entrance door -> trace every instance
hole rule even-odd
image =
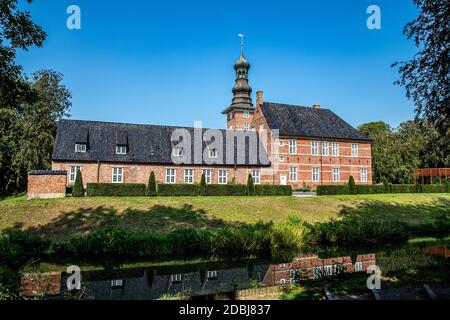
[[[287,183],[287,179],[286,175],[280,175],[280,185],[286,185]]]

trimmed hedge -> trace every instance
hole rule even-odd
[[[210,184],[212,185],[207,185],[207,195],[210,196],[246,196],[247,194],[247,186],[242,184]]]
[[[292,194],[292,187],[287,185],[255,185],[255,194],[259,196],[291,196]]]
[[[158,195],[161,196],[198,196],[199,194],[200,189],[198,184],[159,184],[158,187]]]
[[[87,183],[86,192],[88,196],[146,196],[146,184],[124,183]]]
[[[444,185],[430,185],[408,184],[387,184],[382,185],[356,185],[356,194],[370,194],[393,193],[442,193],[449,192],[448,188]],[[317,195],[332,195],[351,194],[348,185],[322,185],[317,187]]]

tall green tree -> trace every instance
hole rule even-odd
[[[156,196],[157,194],[157,187],[156,182],[155,175],[153,171],[152,170],[149,177],[149,181],[147,187],[147,195],[150,196]]]
[[[397,66],[401,77],[396,83],[404,87],[408,98],[414,100],[416,119],[426,119],[438,132],[440,136],[450,136],[450,84],[449,80],[450,70],[450,43],[449,39],[450,21],[450,2],[446,0],[412,0],[419,10],[418,17],[406,25],[403,31],[408,40],[412,38],[419,51],[408,61],[394,63],[393,66]]]
[[[251,196],[255,195],[255,187],[253,179],[251,174],[248,175],[247,186],[247,195]]]

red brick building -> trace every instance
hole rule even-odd
[[[331,111],[316,105],[310,107],[264,102],[262,91],[257,92],[256,106],[252,104],[251,94],[252,90],[248,82],[248,73],[250,66],[242,51],[235,65],[236,78],[231,105],[222,112],[227,118],[227,130],[219,130],[188,128],[89,121],[63,120],[59,122],[52,160],[52,170],[67,170],[66,185],[73,184],[78,169],[82,171],[84,183],[94,182],[113,183],[147,183],[150,172],[154,170],[158,183],[199,183],[202,173],[206,174],[207,183],[220,184],[235,182],[246,183],[248,174],[252,174],[256,184],[288,184],[296,187],[346,183],[352,174],[357,184],[370,184],[372,180],[371,141]],[[176,134],[178,130],[185,133]]]

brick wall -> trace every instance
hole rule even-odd
[[[249,116],[247,117],[244,116],[244,111],[239,110],[235,110],[227,114],[227,129],[244,129],[244,124],[248,124],[250,129],[254,112],[253,111],[249,111]]]
[[[64,197],[66,192],[66,173],[56,174],[39,174],[29,173],[27,183],[28,183],[27,190],[27,195],[28,199],[37,198],[49,198]]]

